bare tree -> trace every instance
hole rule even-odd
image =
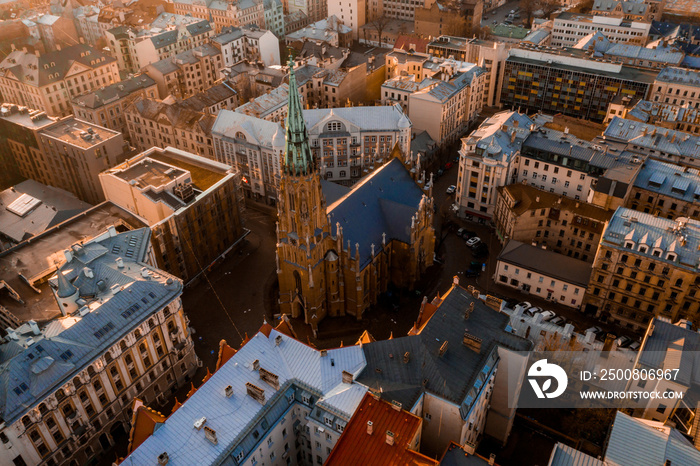
[[[469,33],[467,21],[462,16],[456,15],[451,15],[446,18],[446,22],[444,30],[446,34],[461,37],[467,37]]]
[[[371,20],[366,23],[377,32],[378,44],[380,48],[382,45],[382,36],[384,31],[391,21],[391,18],[383,14],[376,16]]]
[[[539,10],[543,11],[544,18],[549,18],[551,14],[552,14],[560,8],[559,1],[557,0],[537,0],[536,4]]]
[[[525,14],[526,24],[528,27],[532,24],[532,20],[535,12],[539,9],[539,0],[525,0],[520,3],[521,11]]]

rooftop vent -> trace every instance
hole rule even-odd
[[[211,442],[212,444],[217,445],[218,442],[217,439],[216,431],[206,426],[204,427],[205,437],[205,438]]]
[[[205,416],[194,421],[193,427],[197,430],[201,430],[202,426],[203,427],[207,420]]]
[[[386,433],[386,443],[391,446],[395,445],[394,444],[394,440],[395,434],[392,432],[387,430]]]

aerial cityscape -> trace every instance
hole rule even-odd
[[[0,0],[0,466],[206,466],[700,466],[700,0]]]

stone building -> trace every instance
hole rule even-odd
[[[400,158],[393,158],[351,190],[322,180],[311,150],[293,70],[290,70],[289,116],[287,120],[283,170],[280,182],[277,233],[277,269],[280,293],[279,302],[282,313],[302,318],[316,331],[320,322],[327,316],[353,315],[358,321],[390,284],[410,288],[432,262],[435,238],[432,224],[433,202],[423,189],[424,178],[416,183]],[[401,151],[397,148],[394,155],[401,158]]]
[[[584,299],[585,311],[599,316],[606,316],[616,324],[635,330],[644,330],[653,317],[662,317],[676,321],[682,318],[697,322],[700,300],[697,292],[700,279],[698,268],[700,253],[700,222],[683,217],[671,220],[621,207],[616,210],[603,235],[593,266],[593,273]]]
[[[593,262],[606,222],[612,217],[613,212],[588,203],[541,190],[533,186],[519,183],[496,188],[498,193],[494,216],[498,238],[502,241],[510,239],[537,246],[584,261]]]

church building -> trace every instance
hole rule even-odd
[[[432,263],[435,243],[433,220],[434,206],[429,182],[427,188],[424,174],[418,179],[419,167],[411,167],[412,162],[395,146],[391,159],[351,188],[346,187],[321,179],[318,164],[312,155],[294,73],[290,66],[288,114],[286,126],[286,143],[279,192],[277,234],[277,270],[280,292],[279,302],[282,313],[304,319],[316,333],[319,323],[326,317],[351,315],[360,320],[365,312],[390,285],[410,289]]]

